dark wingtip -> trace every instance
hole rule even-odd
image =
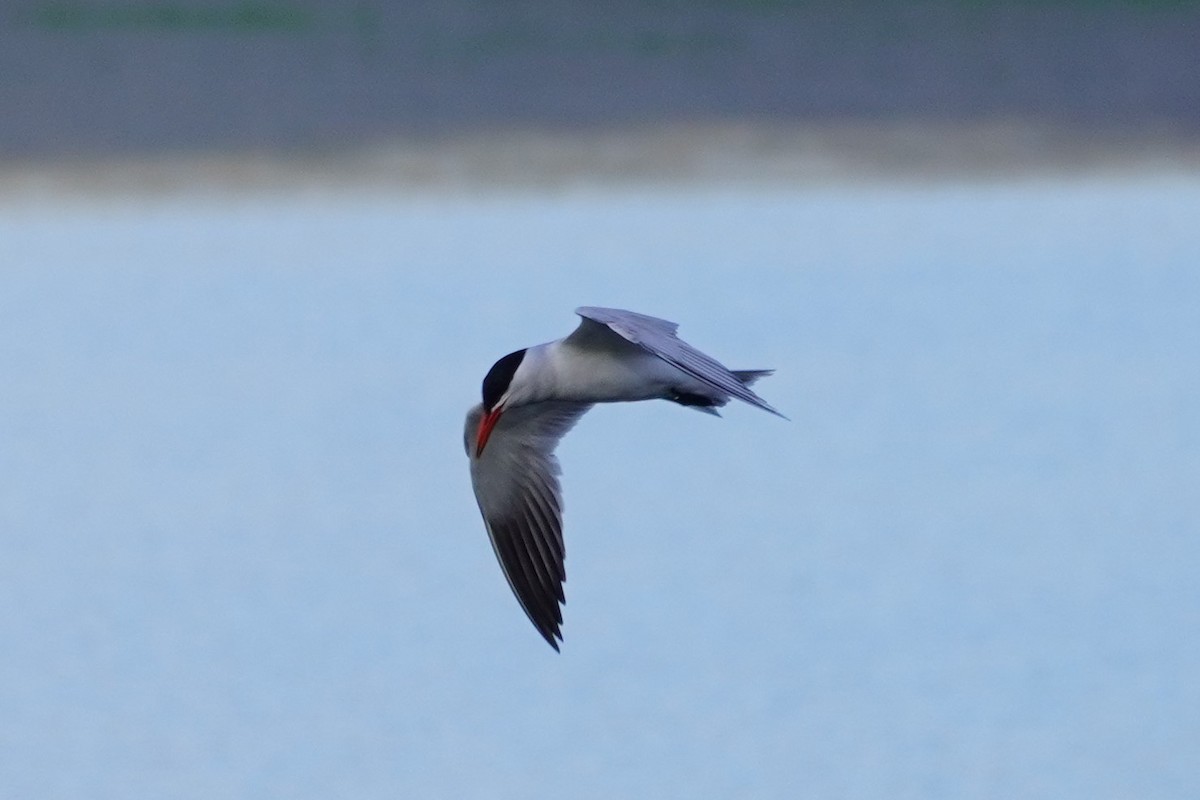
[[[561,640],[561,633],[555,629],[548,629],[544,630],[539,628],[539,632],[550,646],[557,652],[561,652],[560,649],[559,640]]]

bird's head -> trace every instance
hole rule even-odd
[[[476,437],[476,459],[481,455],[492,431],[512,398],[514,378],[526,354],[526,349],[521,349],[505,356],[497,361],[491,368],[482,382],[482,408],[483,412]]]

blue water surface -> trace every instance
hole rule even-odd
[[[12,798],[612,798],[617,797],[1196,798],[1200,789],[1200,249],[1200,177],[1148,174],[978,183],[885,183],[784,187],[696,185],[459,192],[354,189],[5,201],[0,219],[0,792]],[[736,368],[777,368],[758,388],[791,422],[740,405],[718,420],[662,402],[598,408],[563,443],[569,581],[562,655],[548,649],[508,592],[473,503],[461,441],[463,417],[492,361],[513,349],[567,334],[582,304],[622,306],[678,321],[685,338]]]

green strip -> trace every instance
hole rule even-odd
[[[76,2],[57,2],[42,5],[32,10],[27,19],[35,27],[54,31],[86,32],[108,30],[211,31],[250,33],[279,32],[295,33],[311,30],[314,20],[310,13],[293,5],[267,2],[242,2],[219,7],[166,2],[100,6]]]

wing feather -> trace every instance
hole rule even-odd
[[[478,405],[468,412],[463,441],[470,459],[473,488],[492,546],[512,591],[536,629],[557,651],[561,633],[562,616],[560,604],[564,602],[565,550],[562,534],[562,502],[559,481],[560,467],[554,452],[559,441],[591,406],[585,403],[552,401],[517,407],[503,412],[481,457],[474,457],[473,442],[483,411]]]
[[[650,316],[617,309],[593,307],[582,307],[575,310],[580,317],[603,325],[626,340],[637,345],[723,395],[736,398],[781,417],[780,413],[750,389],[746,382],[714,359],[683,341],[676,336],[678,324]]]

